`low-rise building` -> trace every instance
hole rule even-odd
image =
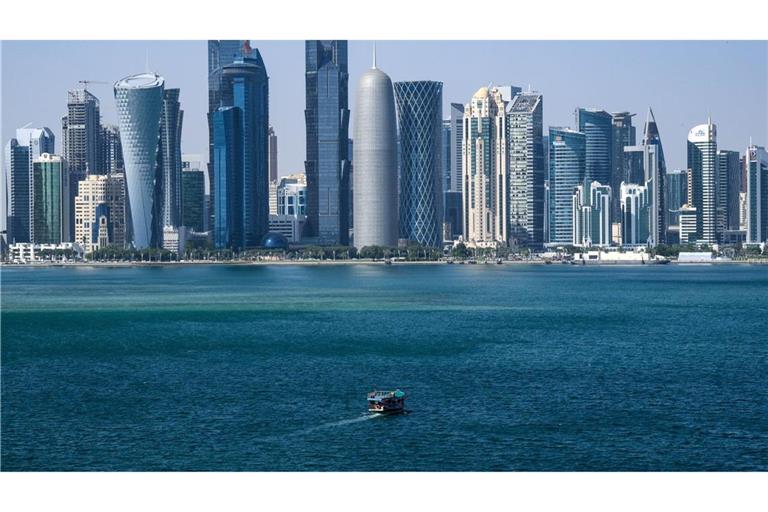
[[[51,244],[16,243],[9,246],[9,260],[13,263],[25,263],[40,262],[50,260],[62,261],[79,260],[83,258],[84,254],[83,248],[79,243],[65,242],[66,243]]]

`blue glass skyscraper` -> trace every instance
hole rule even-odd
[[[400,190],[399,215],[400,237],[433,247],[440,247],[442,240],[443,198],[442,193],[443,170],[442,165],[442,82],[428,81],[411,81],[409,82],[396,82],[394,86],[399,130],[400,155]]]
[[[549,211],[549,244],[571,244],[573,239],[573,231],[572,199],[575,188],[584,183],[586,152],[586,137],[584,133],[565,128],[549,127],[549,199],[548,203]]]
[[[351,166],[348,139],[350,113],[348,105],[347,41],[334,40],[330,41],[311,40],[305,42],[306,128],[306,158],[305,165],[308,198],[305,236],[316,239],[318,243],[332,245],[349,245],[349,210]]]
[[[612,164],[613,117],[608,112],[600,110],[579,108],[576,112],[577,129],[584,134],[586,142],[584,181],[597,181],[603,184],[611,184]]]
[[[243,171],[242,166],[242,147],[243,143],[242,128],[242,110],[236,107],[220,107],[210,117],[213,129],[214,183],[215,184],[213,241],[216,248],[241,249],[245,247],[244,242],[242,186]]]
[[[268,101],[268,77],[264,63],[258,50],[253,50],[250,56],[239,59],[223,68],[221,102],[223,107],[235,107],[240,110],[241,132],[242,136],[239,166],[242,174],[242,185],[239,190],[242,213],[243,234],[241,240],[234,240],[235,245],[242,248],[257,247],[268,230],[269,201],[268,190],[268,134],[269,124]],[[213,183],[222,183],[216,177]],[[214,173],[218,166],[214,165]]]

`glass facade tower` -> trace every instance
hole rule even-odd
[[[245,245],[243,219],[243,199],[242,192],[243,168],[242,147],[243,143],[242,126],[242,110],[236,107],[220,107],[210,116],[214,130],[214,175],[215,184],[213,241],[216,248],[243,249]]]
[[[572,205],[573,193],[576,187],[584,183],[586,152],[586,137],[584,133],[567,128],[549,127],[549,170],[548,231],[550,244],[571,244],[573,239],[573,210]]]
[[[698,241],[710,244],[717,242],[717,156],[716,125],[712,124],[711,120],[706,124],[698,125],[690,130],[688,136],[688,167],[691,172],[693,206],[697,208],[697,229]]]
[[[608,112],[600,110],[579,108],[576,112],[577,129],[584,134],[586,142],[585,165],[585,180],[590,181],[594,180],[604,184],[611,183],[610,179],[612,172],[611,164],[613,131],[613,118]]]
[[[339,40],[324,41],[312,40],[305,42],[305,66],[306,104],[305,115],[306,137],[306,154],[305,169],[307,181],[307,218],[304,235],[324,245],[349,245],[349,209],[351,164],[349,150],[349,130],[347,41]]]
[[[33,182],[34,186],[33,211],[34,236],[32,242],[38,244],[57,244],[71,240],[69,229],[70,223],[70,198],[69,183],[66,171],[66,162],[59,156],[45,153],[33,161]]]
[[[394,86],[399,130],[400,149],[399,153],[400,169],[399,216],[400,238],[415,241],[425,246],[438,247],[442,245],[443,200],[442,129],[442,82],[428,81],[411,81],[407,82],[396,82]]]
[[[754,244],[768,242],[768,153],[764,147],[752,145],[747,148],[746,156],[747,176],[747,243]]]
[[[181,173],[182,169],[181,152],[181,139],[183,119],[183,112],[180,108],[179,97],[180,93],[179,89],[165,89],[163,99],[160,123],[160,144],[158,158],[158,184],[155,188],[158,194],[157,203],[160,221],[163,227],[170,226],[176,228],[181,224]]]

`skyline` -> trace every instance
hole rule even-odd
[[[686,168],[686,136],[691,127],[705,122],[709,114],[718,128],[718,148],[742,151],[751,139],[758,145],[768,144],[768,99],[764,93],[768,78],[768,41],[378,41],[377,63],[394,81],[431,80],[444,82],[443,118],[448,117],[450,102],[467,103],[478,87],[489,84],[527,86],[545,95],[544,126],[575,126],[574,111],[578,107],[635,112],[634,126],[642,125],[648,106],[653,108],[665,146],[668,169]],[[164,77],[169,87],[181,89],[180,102],[185,113],[182,152],[208,157],[206,40],[194,41],[3,41],[2,46],[2,137],[5,142],[19,126],[50,127],[57,139],[57,153],[61,146],[61,116],[65,113],[67,90],[81,86],[76,80],[103,81],[107,84],[91,84],[88,89],[99,98],[105,123],[118,124],[111,87],[117,80],[150,67]],[[279,141],[280,176],[303,170],[305,154],[304,103],[304,41],[252,41],[262,54],[270,77],[270,119]],[[354,40],[349,42],[350,106],[355,108],[357,80],[371,65],[371,41]],[[40,76],[40,55],[45,55],[45,80],[17,80],[18,76]],[[499,49],[509,52],[508,64],[498,62]]]

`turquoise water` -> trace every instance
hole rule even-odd
[[[2,268],[2,470],[548,470],[768,470],[768,266],[668,266],[600,267],[489,265],[397,266],[359,265],[351,266],[198,266],[139,268]],[[372,418],[365,413],[365,394],[372,388],[406,389],[410,415]]]

